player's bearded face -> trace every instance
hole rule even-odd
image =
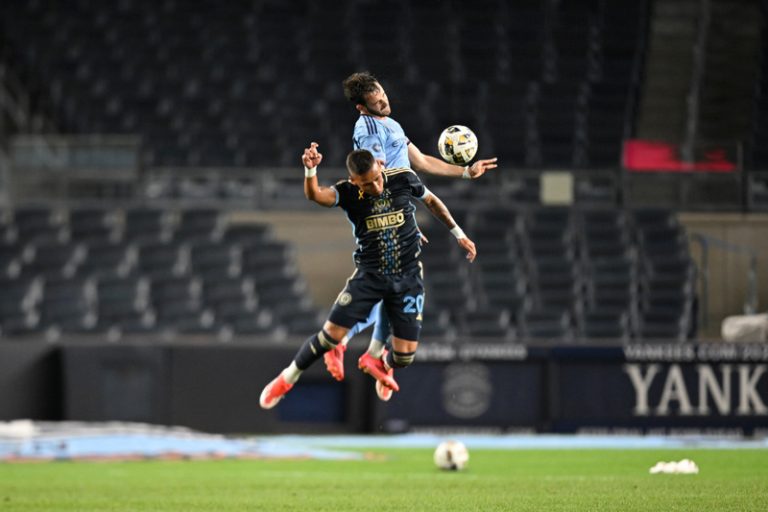
[[[379,87],[376,91],[366,94],[365,97],[366,103],[365,105],[367,112],[375,116],[386,117],[391,114],[391,108],[388,101],[388,98],[383,88]]]

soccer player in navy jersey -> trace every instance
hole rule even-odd
[[[393,376],[393,368],[405,368],[413,362],[420,334],[424,296],[421,264],[418,258],[421,251],[421,236],[415,220],[413,198],[419,199],[453,234],[471,262],[476,258],[475,245],[461,230],[442,201],[425,187],[414,171],[407,167],[387,168],[367,150],[354,150],[348,155],[346,163],[350,178],[331,187],[319,187],[316,173],[323,156],[313,142],[301,157],[305,167],[304,191],[307,198],[326,207],[338,206],[344,210],[353,226],[358,245],[354,255],[356,269],[337,298],[327,320],[320,331],[306,340],[290,364],[262,390],[260,406],[265,409],[273,408],[294,385],[303,371],[340,343],[352,327],[368,318],[372,309],[380,302],[389,319],[392,332],[392,351],[383,350],[377,357],[366,351],[358,361],[359,368],[376,379],[378,393],[382,387],[398,392],[399,388]]]
[[[497,167],[496,158],[479,160],[469,166],[457,166],[423,153],[409,140],[400,124],[390,117],[391,107],[386,93],[376,77],[368,72],[359,72],[351,75],[343,81],[344,96],[353,103],[360,114],[354,128],[353,137],[353,149],[367,149],[388,168],[410,168],[414,170],[440,176],[470,179],[478,178],[488,170]],[[389,322],[383,310],[378,306],[372,312],[370,318],[353,327],[346,338],[324,356],[326,367],[333,377],[340,381],[344,379],[343,355],[349,339],[375,322],[375,326],[368,351],[375,357],[384,350],[386,341],[390,333]],[[391,397],[391,391],[387,388],[377,387],[379,398],[385,401]]]

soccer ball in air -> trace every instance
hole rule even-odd
[[[459,125],[454,125],[444,129],[439,138],[438,145],[439,152],[443,159],[449,163],[463,165],[469,163],[474,157],[478,149],[478,141],[474,132],[465,126]]]
[[[437,447],[434,453],[434,461],[437,467],[443,470],[461,470],[466,467],[469,459],[469,454],[467,448],[462,442],[454,440],[449,440],[440,443]]]

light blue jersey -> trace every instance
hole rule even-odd
[[[384,160],[386,168],[410,168],[410,162],[408,156],[408,147],[409,141],[399,123],[391,118],[378,119],[369,115],[361,114],[355,125],[353,136],[353,149],[367,149],[378,159]]]

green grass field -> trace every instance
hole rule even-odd
[[[375,450],[373,460],[355,461],[277,460],[161,461],[109,463],[79,462],[0,464],[0,511],[290,511],[472,511],[596,511],[768,511],[768,450],[550,450],[472,450],[469,470],[460,473],[440,472],[432,466],[430,449]],[[650,475],[647,470],[658,460],[675,460],[691,457],[702,469],[699,475]]]

